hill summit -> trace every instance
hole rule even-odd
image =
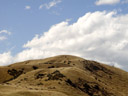
[[[13,64],[8,66],[0,67],[0,96],[128,96],[128,72],[123,71],[123,70],[94,61],[86,60],[82,58],[74,56],[68,55],[59,55],[61,56],[57,56],[44,59],[36,60],[30,60]]]

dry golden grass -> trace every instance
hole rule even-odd
[[[86,60],[82,58],[74,56],[66,55],[60,55],[62,56],[57,56],[40,60],[31,60],[23,62],[16,63],[9,66],[4,67],[0,67],[0,96],[128,96],[128,72],[123,71],[123,70],[106,65],[93,61]]]

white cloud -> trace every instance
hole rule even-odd
[[[84,16],[79,18],[78,21],[70,25],[69,25],[68,21],[64,21],[58,24],[54,25],[46,32],[42,35],[41,36],[37,35],[30,41],[29,41],[22,47],[26,48],[21,52],[14,56],[12,62],[22,61],[30,59],[37,59],[63,54],[68,54],[80,56],[85,58],[104,62],[109,62],[109,65],[113,65],[113,66],[122,68],[128,71],[128,64],[127,66],[128,58],[127,60],[128,54],[128,18],[128,14],[124,15],[117,15],[116,12],[110,12],[102,11],[104,12],[96,11],[98,12],[90,13],[90,12],[85,14]],[[12,60],[6,60],[7,62]],[[10,53],[10,57],[12,57]]]
[[[0,41],[8,39],[4,36],[0,36]]]
[[[27,6],[29,5],[25,6],[26,11],[27,10],[30,10],[31,8],[31,6]]]
[[[3,33],[10,35],[12,33],[6,30],[2,30],[1,29],[0,34]]]
[[[111,5],[116,4],[120,2],[120,0],[98,0],[94,3],[97,5]]]
[[[12,33],[6,30],[0,30],[0,41],[4,40],[8,39],[7,38],[4,34],[10,35]]]
[[[9,65],[7,64],[12,63],[13,57],[12,59],[11,52],[6,52],[2,54],[0,54],[0,65],[2,66]]]
[[[42,9],[44,7],[47,9],[49,9],[55,6],[59,3],[63,1],[61,0],[54,0],[48,3],[43,4],[39,6],[39,9]]]

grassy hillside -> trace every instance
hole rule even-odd
[[[16,63],[5,67],[0,67],[0,96],[128,96],[128,73],[120,69],[116,68],[93,61],[86,60],[82,58],[74,56],[66,55],[60,55],[62,56],[57,56],[40,60],[31,60],[23,62]]]

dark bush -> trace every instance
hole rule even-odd
[[[34,71],[35,70],[39,68],[37,66],[33,66]]]

